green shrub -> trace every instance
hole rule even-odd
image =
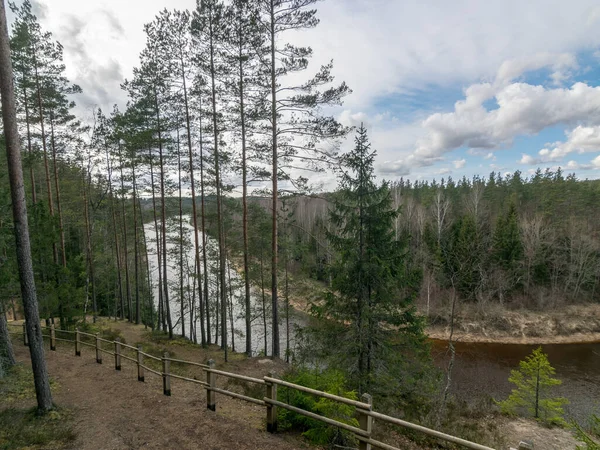
[[[321,421],[314,419],[280,408],[278,415],[279,425],[281,429],[301,432],[303,436],[313,444],[333,448],[357,446],[355,439],[352,434],[337,427],[330,426]],[[354,418],[355,408],[338,402],[289,388],[281,387],[278,391],[278,400],[301,409],[350,425],[358,427],[358,421]],[[357,392],[345,390],[346,381],[344,376],[341,372],[334,370],[325,371],[302,369],[291,372],[282,378],[286,381],[350,399],[357,400]]]

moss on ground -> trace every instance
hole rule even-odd
[[[35,399],[35,391],[31,369],[19,364],[9,370],[7,376],[0,380],[0,397],[3,401],[0,410],[0,450],[27,449],[61,449],[73,442],[76,436],[72,429],[72,413],[68,410],[58,408],[43,415],[38,415],[35,408],[23,408],[22,404],[27,400]],[[51,380],[51,386],[53,390],[57,389],[57,383]]]

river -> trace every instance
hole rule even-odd
[[[181,260],[179,254],[179,219],[169,219],[167,238],[167,268],[169,287],[169,302],[175,334],[181,334],[180,277]],[[245,316],[243,279],[227,260],[228,269],[226,275],[231,285],[231,291],[227,293],[231,298],[234,334],[230,329],[230,317],[227,321],[228,331],[228,345],[231,349],[233,342],[236,351],[245,353]],[[191,308],[191,303],[194,280],[189,274],[194,272],[194,261],[195,257],[193,228],[190,216],[185,216],[183,229],[184,235],[183,255],[184,277],[184,315],[186,334],[189,338],[190,311],[194,311],[195,323],[198,339],[200,339],[200,325],[198,313],[198,296],[196,295],[194,309]],[[251,294],[252,318],[252,355],[265,354],[265,344],[267,354],[272,355],[270,295],[266,295],[266,337],[264,332],[262,295],[259,289],[252,288]],[[154,300],[156,308],[158,304],[158,262],[156,252],[156,236],[153,221],[144,225],[149,255],[151,280],[153,285]],[[207,235],[208,272],[214,272],[217,268],[217,241]],[[290,348],[294,348],[296,324],[303,324],[303,314],[290,308]],[[280,347],[283,357],[286,347],[287,334],[285,309],[280,306]],[[217,295],[217,289],[214,283],[216,277],[211,273],[209,280],[209,298],[212,306]],[[215,322],[216,312],[213,309],[211,319],[211,333],[214,339],[216,333]],[[265,269],[265,279],[270,283],[269,260]],[[202,234],[199,232],[199,241],[202,246]]]
[[[509,395],[513,386],[508,380],[511,369],[516,369],[521,361],[540,345],[458,342],[454,345],[456,349],[456,358],[453,373],[452,393],[459,399],[472,404],[491,398],[502,401]],[[548,356],[549,362],[556,370],[556,378],[562,380],[562,385],[555,387],[556,396],[566,397],[570,403],[564,407],[567,418],[572,417],[581,422],[586,421],[593,412],[600,413],[600,342],[595,343],[549,344],[541,345],[543,350]],[[439,367],[446,367],[448,360],[447,341],[432,339],[432,351],[434,359]]]

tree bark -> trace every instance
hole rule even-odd
[[[132,157],[132,184],[133,194],[132,198],[133,216],[134,238],[134,266],[135,288],[135,324],[141,324],[140,286],[139,288],[140,281],[139,272],[139,257],[138,218],[137,210],[136,206],[137,202],[136,169],[136,163],[135,154]]]
[[[272,262],[271,266],[272,286],[272,344],[273,358],[280,358],[279,328],[278,307],[278,255],[277,232],[278,180],[277,122],[276,73],[275,25],[275,0],[271,0],[270,10],[271,66],[271,108],[272,142],[272,250]]]
[[[160,113],[158,103],[158,96],[155,89],[154,94],[156,116],[159,150],[160,179],[161,202],[162,242],[163,287],[164,290],[163,297],[165,311],[164,312],[168,328],[169,339],[173,339],[173,329],[172,320],[170,312],[170,308],[168,288],[167,257],[166,232],[166,211],[165,188],[165,176],[161,128]]]
[[[132,307],[132,303],[130,287],[129,268],[129,260],[127,236],[127,219],[126,215],[125,192],[124,184],[123,163],[121,144],[119,141],[118,144],[120,172],[121,196],[123,224],[123,237],[124,259],[125,278],[127,307],[128,312],[127,317],[129,322],[133,322]]]
[[[83,170],[82,166],[83,175],[82,185],[84,208],[84,215],[86,231],[86,239],[87,261],[92,294],[93,323],[95,323],[97,319],[97,305],[93,258],[92,236],[90,222],[88,194],[88,183],[89,171]]]
[[[64,226],[63,221],[62,210],[60,198],[60,190],[58,172],[57,157],[54,128],[54,119],[52,111],[50,115],[51,137],[51,145],[53,165],[54,179],[56,199],[57,210],[59,222],[60,243],[61,247],[62,266],[65,268],[67,267],[65,244]]]
[[[38,410],[42,413],[52,409],[53,405],[45,357],[41,330],[29,237],[29,231],[21,156],[13,82],[13,75],[5,8],[4,0],[0,4],[0,93],[5,137],[6,141],[7,164],[10,184],[19,277],[32,365]]]
[[[106,156],[107,160],[108,178],[108,182],[110,205],[113,227],[113,233],[115,246],[117,269],[118,286],[120,305],[120,318],[124,319],[124,301],[122,284],[122,280],[120,256],[120,249],[117,229],[117,225],[112,184],[112,166],[110,160],[109,149],[105,142]],[[117,316],[115,310],[115,321]]]
[[[210,25],[209,33],[210,45],[210,66],[212,90],[212,112],[214,143],[214,155],[215,177],[217,204],[217,219],[218,233],[219,255],[219,276],[221,288],[220,290],[221,314],[221,346],[224,351],[224,356],[226,362],[228,359],[227,315],[227,309],[226,280],[225,271],[226,269],[223,221],[222,216],[222,202],[219,153],[219,141],[217,117],[216,102],[216,90],[215,81],[216,73],[214,59],[214,26],[212,10],[209,11]]]
[[[34,205],[37,203],[35,176],[33,164],[33,157],[31,137],[29,108],[27,93],[27,89],[25,86],[25,76],[23,76],[23,84],[24,82],[23,90],[24,98],[25,116],[27,131],[28,156],[30,159],[29,168],[32,191],[32,201]]]
[[[200,129],[200,168],[201,204],[202,241],[203,276],[204,280],[204,288],[203,292],[204,304],[206,311],[206,334],[207,344],[211,345],[210,308],[208,290],[208,274],[207,241],[205,215],[205,202],[204,179],[203,138],[201,114],[200,115],[199,125]],[[215,336],[215,341],[217,340],[217,336]]]
[[[179,127],[177,124],[176,136],[177,134],[177,148],[178,170],[179,209],[179,237],[180,277],[179,282],[180,306],[181,328],[181,334],[184,339],[186,335],[185,330],[184,292],[184,264],[183,266],[184,256],[183,252],[184,250],[183,242],[184,238],[183,233],[183,214],[182,191],[182,176],[181,159],[180,138]],[[191,333],[190,335],[190,341],[191,339]]]
[[[158,223],[156,211],[156,196],[154,186],[154,180],[153,157],[149,149],[150,174],[151,176],[151,185],[154,223],[157,255],[158,289],[159,294],[157,312],[158,310],[158,326],[160,330],[162,324],[163,331],[166,331],[166,325],[162,311],[163,307],[163,283],[164,281],[162,275],[161,240],[160,242]]]
[[[249,357],[252,356],[251,305],[250,289],[249,268],[248,231],[247,183],[246,134],[245,108],[244,101],[244,74],[241,29],[240,23],[239,50],[238,58],[239,62],[239,91],[240,111],[241,133],[242,155],[242,200],[243,212],[242,216],[243,240],[244,276],[245,312],[246,344],[246,352]]]
[[[148,300],[148,304],[150,315],[150,319],[151,329],[154,330],[154,324],[153,309],[154,307],[152,299],[153,295],[152,288],[152,283],[151,278],[148,251],[146,236],[146,231],[142,222],[142,234],[143,240],[146,271],[147,281],[147,286],[150,292],[147,292]],[[139,212],[141,216],[141,205],[139,196],[137,200]]]
[[[188,148],[190,181],[192,200],[192,207],[194,234],[195,258],[195,273],[198,281],[199,303],[201,342],[202,347],[206,346],[206,334],[204,322],[205,318],[203,305],[202,286],[200,263],[200,251],[198,231],[196,195],[194,177],[193,154],[191,136],[191,128],[188,97],[187,92],[187,86],[183,53],[180,53],[180,61],[182,69],[182,76],[184,100],[186,122],[187,140]]]
[[[47,147],[46,142],[46,136],[44,124],[44,119],[43,108],[37,63],[36,52],[35,47],[33,50],[33,54],[35,77],[35,82],[37,94],[37,101],[38,105],[41,135],[42,145],[44,160],[44,165],[46,182],[46,186],[48,198],[50,215],[54,218],[54,208],[49,168]],[[54,263],[58,265],[58,256],[56,244],[57,243],[53,242],[53,251]]]
[[[16,360],[8,327],[6,315],[6,312],[0,309],[0,358],[4,359],[4,364],[9,366],[13,366],[16,364]]]

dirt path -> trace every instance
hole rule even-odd
[[[158,376],[147,373],[145,383],[138,382],[135,364],[123,361],[122,371],[115,371],[112,358],[105,354],[103,365],[96,364],[94,349],[83,347],[82,357],[74,357],[71,344],[59,343],[57,352],[47,351],[49,374],[58,382],[59,387],[54,394],[55,403],[73,411],[75,432],[79,435],[72,448],[80,450],[115,449],[267,449],[294,449],[307,448],[304,444],[289,436],[267,434],[260,417],[264,416],[264,409],[244,402],[217,396],[217,412],[207,411],[204,389],[200,386],[172,379],[172,397],[162,395],[162,380]],[[19,361],[28,364],[28,348],[16,344],[16,351]],[[137,335],[130,333],[128,337],[134,341]]]

